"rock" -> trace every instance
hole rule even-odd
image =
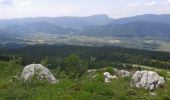
[[[108,78],[105,78],[105,83],[110,83],[112,81]]]
[[[59,81],[57,80],[56,80],[52,73],[49,71],[49,69],[40,64],[32,64],[25,66],[25,68],[23,70],[21,77],[23,79],[26,81],[30,79],[31,78],[36,75],[36,78],[40,80],[45,79],[46,79],[51,83],[56,83]]]
[[[92,79],[96,78],[96,77],[100,75],[96,74],[92,76]]]
[[[15,75],[14,78],[15,79],[20,80],[21,78],[19,76]]]
[[[166,80],[170,80],[170,78],[166,78]]]
[[[112,77],[112,74],[111,76],[109,72],[104,72],[103,74],[105,78],[105,82],[108,83],[112,81],[110,80],[117,78],[114,74]]]
[[[121,70],[118,72],[121,77],[126,77],[130,76],[130,72],[125,70]]]
[[[119,72],[120,71],[116,68],[113,68],[114,73],[115,72]]]
[[[151,92],[150,91],[150,95],[155,96],[157,95],[157,93]]]
[[[90,69],[86,71],[89,73],[96,72],[98,70],[94,69]]]
[[[132,86],[139,87],[137,88],[143,87],[143,88],[151,90],[156,89],[164,85],[165,81],[163,77],[159,76],[156,72],[150,71],[137,71],[133,74],[132,79]]]

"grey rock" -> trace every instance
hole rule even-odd
[[[108,83],[112,81],[110,80],[117,78],[117,76],[113,75],[113,76],[109,74],[111,73],[107,72],[104,72],[103,74],[105,78],[105,82]]]
[[[139,87],[137,88],[143,87],[143,88],[151,90],[156,89],[164,85],[165,81],[163,77],[159,76],[156,72],[150,71],[137,71],[133,74],[132,79],[132,86]]]
[[[150,91],[150,95],[155,96],[157,95],[157,93],[151,92]]]
[[[22,73],[21,78],[25,80],[26,81],[30,79],[31,78],[36,75],[36,78],[40,80],[45,79],[46,79],[51,83],[56,83],[59,81],[57,80],[56,80],[52,73],[51,73],[49,69],[44,66],[40,64],[31,64],[26,66],[25,66]]]
[[[90,73],[98,71],[95,69],[88,69],[87,72]]]
[[[126,77],[130,76],[130,72],[125,70],[121,70],[118,72],[121,77]]]

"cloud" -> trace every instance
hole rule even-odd
[[[158,10],[158,11],[163,12],[169,12],[170,10],[169,8],[161,8],[159,9]]]
[[[168,1],[169,4],[170,2],[170,0],[166,0]]]
[[[145,4],[147,5],[145,6],[153,6],[157,4],[157,2],[153,1]]]
[[[13,0],[0,0],[0,4],[7,5],[12,5],[13,4]]]
[[[0,4],[3,5],[27,5],[32,4],[32,0],[0,0]]]
[[[132,3],[127,6],[132,7],[137,7],[141,5],[142,4],[136,3]]]
[[[32,4],[32,0],[14,0],[14,4],[19,5],[28,5]]]

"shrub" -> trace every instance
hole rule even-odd
[[[72,78],[76,78],[81,76],[87,71],[87,67],[86,63],[83,62],[78,55],[74,54],[71,54],[71,55],[65,58],[64,61],[64,67],[66,71],[70,76]]]
[[[116,73],[113,69],[112,67],[107,67],[105,71],[110,73],[112,75],[116,74]]]

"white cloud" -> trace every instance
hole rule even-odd
[[[13,0],[0,0],[0,4],[5,5],[9,5],[13,4]]]
[[[27,5],[32,4],[32,0],[0,0],[0,4],[3,5]]]
[[[169,8],[161,8],[159,9],[158,10],[158,11],[163,12],[169,12],[170,10]]]
[[[127,6],[132,7],[137,7],[141,5],[142,4],[136,3],[132,3]]]
[[[28,5],[32,4],[32,0],[14,0],[14,4],[17,5]]]
[[[170,3],[170,0],[168,0],[168,3]]]
[[[145,4],[147,5],[145,6],[153,6],[157,4],[157,2],[153,1]]]

